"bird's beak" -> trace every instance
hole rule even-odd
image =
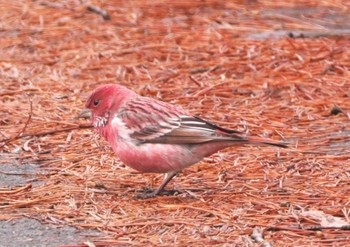
[[[90,119],[92,117],[92,113],[91,109],[84,109],[79,113],[78,118]]]

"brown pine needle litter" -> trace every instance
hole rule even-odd
[[[96,229],[104,234],[95,237],[93,243],[82,243],[78,246],[148,245],[167,246],[231,245],[244,246],[344,246],[350,244],[350,48],[349,1],[319,0],[303,1],[213,1],[89,1],[89,6],[83,1],[25,1],[0,1],[0,174],[7,174],[1,166],[12,164],[20,165],[35,164],[40,168],[37,174],[23,175],[23,185],[0,187],[0,211],[2,220],[24,217],[34,218],[46,223],[61,226],[68,225],[84,229]],[[103,83],[121,83],[140,94],[181,105],[192,113],[214,121],[219,124],[255,135],[290,142],[290,149],[263,147],[240,147],[226,149],[185,170],[171,182],[168,188],[180,190],[180,194],[144,200],[132,199],[138,189],[157,186],[163,177],[157,174],[140,174],[126,167],[117,159],[104,141],[96,136],[86,120],[77,117],[90,90]],[[331,224],[332,219],[341,219],[337,225]],[[318,216],[311,217],[309,212],[319,212]]]

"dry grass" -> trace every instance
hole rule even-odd
[[[0,189],[0,218],[33,217],[47,223],[97,229],[105,234],[95,238],[96,246],[123,244],[142,245],[219,245],[260,246],[250,236],[255,226],[264,228],[264,239],[277,246],[343,246],[350,243],[349,231],[346,227],[311,228],[320,225],[319,221],[307,216],[302,212],[318,210],[349,222],[350,147],[349,36],[335,35],[323,24],[336,25],[338,20],[321,22],[331,11],[347,17],[350,4],[346,1],[246,1],[231,3],[216,1],[119,1],[114,5],[104,1],[90,1],[92,5],[101,7],[109,13],[111,20],[104,20],[102,16],[87,10],[87,6],[79,1],[0,1],[0,140],[1,164],[15,164],[37,163],[45,171],[22,187]],[[184,192],[180,195],[166,196],[145,200],[133,200],[137,189],[158,185],[163,176],[151,174],[143,175],[123,166],[113,154],[104,141],[96,137],[91,129],[82,128],[89,123],[77,119],[87,93],[102,83],[120,83],[144,95],[181,105],[192,113],[211,119],[224,126],[244,130],[251,134],[291,141],[291,148],[286,150],[267,147],[241,147],[227,149],[186,170],[168,185]],[[280,30],[305,30],[310,37],[296,39],[285,37],[274,39],[248,39],[250,34]],[[277,11],[313,7],[317,10],[306,15],[294,15]],[[342,110],[337,116],[330,114],[335,104]],[[31,186],[33,180],[43,182]]]

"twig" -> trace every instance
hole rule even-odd
[[[8,138],[1,140],[0,141],[1,142],[3,142],[7,143],[14,140],[26,137],[36,137],[41,136],[58,133],[65,132],[77,129],[93,128],[93,125],[76,125],[78,126],[64,128],[55,130],[52,130],[35,133],[29,133],[18,136],[18,135],[14,137]]]
[[[2,145],[0,145],[0,147],[4,146],[6,143],[12,140],[18,139],[18,138],[22,137],[24,132],[28,125],[32,117],[33,109],[32,103],[32,99],[30,98],[29,97],[30,105],[30,110],[29,115],[25,124],[21,130],[16,136],[9,138],[4,139],[0,141],[0,142],[4,142],[4,144]]]
[[[305,234],[305,230],[298,226],[299,227],[286,227],[280,226],[282,227],[276,226],[273,226],[265,228],[265,231],[271,231],[273,232],[282,231],[295,232],[299,234]]]
[[[23,94],[25,92],[34,92],[38,91],[38,89],[30,88],[21,90],[13,91],[9,91],[0,93],[0,97],[5,96],[10,96],[18,94]]]
[[[343,225],[341,226],[327,226],[329,227],[325,226],[313,226],[305,228],[302,229],[306,230],[317,231],[329,229],[346,230],[350,230],[350,225]]]
[[[21,176],[34,175],[31,173],[23,173],[9,172],[1,171],[0,169],[0,174],[15,176]]]
[[[14,194],[30,188],[32,187],[32,184],[28,184],[24,186],[15,190],[5,191],[0,191],[0,194]]]
[[[268,231],[317,231],[329,229],[340,230],[350,230],[350,225],[334,226],[319,226],[315,225],[317,226],[302,227],[304,228],[298,227],[269,227],[264,230]]]
[[[195,79],[191,74],[189,77],[191,80],[192,81],[198,86],[201,87],[202,86],[200,82]]]
[[[111,18],[107,11],[99,7],[91,5],[88,5],[87,8],[87,10],[93,12],[102,16],[105,21],[106,19],[106,21],[111,19]]]
[[[53,196],[49,197],[44,197],[35,199],[22,202],[19,202],[11,204],[5,202],[5,203],[0,204],[0,209],[11,208],[19,208],[32,205],[40,202],[49,201],[53,199],[57,199],[57,196]]]
[[[22,129],[17,135],[16,137],[15,135],[15,139],[22,135],[27,127],[32,117],[33,109],[32,103],[32,99],[30,98],[29,97],[30,105],[30,110],[28,118],[25,124]]]

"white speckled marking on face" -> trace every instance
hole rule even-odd
[[[93,123],[94,127],[96,127],[97,128],[106,126],[107,122],[108,122],[108,118],[104,117],[97,116],[96,118],[95,116]]]

